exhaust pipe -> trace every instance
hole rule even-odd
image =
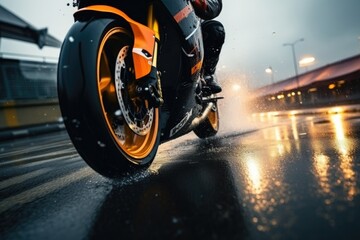
[[[193,120],[190,126],[191,130],[192,129],[196,127],[203,121],[206,119],[211,110],[214,105],[214,104],[215,103],[212,102],[208,103],[208,104],[206,108],[203,112],[201,116],[197,117],[194,119]]]

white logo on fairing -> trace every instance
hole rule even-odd
[[[147,51],[143,49],[139,48],[133,48],[132,52],[137,54],[149,60],[149,59],[153,58],[152,57],[150,53],[147,53]]]
[[[177,133],[185,124],[190,118],[192,114],[192,108],[191,111],[187,113],[186,114],[184,118],[172,129],[170,131],[170,137],[171,137]]]

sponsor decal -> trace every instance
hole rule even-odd
[[[180,11],[175,15],[174,16],[175,21],[178,23],[182,21],[183,19],[187,18],[189,14],[193,11],[193,9],[191,5],[188,5]]]
[[[187,122],[188,122],[192,114],[192,108],[191,111],[187,113],[186,114],[184,118],[173,128],[170,131],[170,137],[174,136],[175,134],[181,130],[186,123]]]

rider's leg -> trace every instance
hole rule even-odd
[[[220,53],[225,39],[225,33],[223,25],[219,22],[215,20],[210,20],[202,22],[202,31],[204,42],[204,78],[207,84],[210,88],[213,93],[217,93],[222,91],[221,87],[217,81],[215,74],[216,66],[219,60]]]

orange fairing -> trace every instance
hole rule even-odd
[[[116,8],[110,6],[102,5],[93,5],[78,10],[75,15],[79,12],[90,11],[105,12],[115,14],[126,20],[130,25],[134,35],[133,57],[135,70],[135,74],[136,80],[143,77],[150,73],[153,62],[153,56],[155,44],[155,35],[154,31],[146,26],[139,23],[133,20],[120,10]]]

